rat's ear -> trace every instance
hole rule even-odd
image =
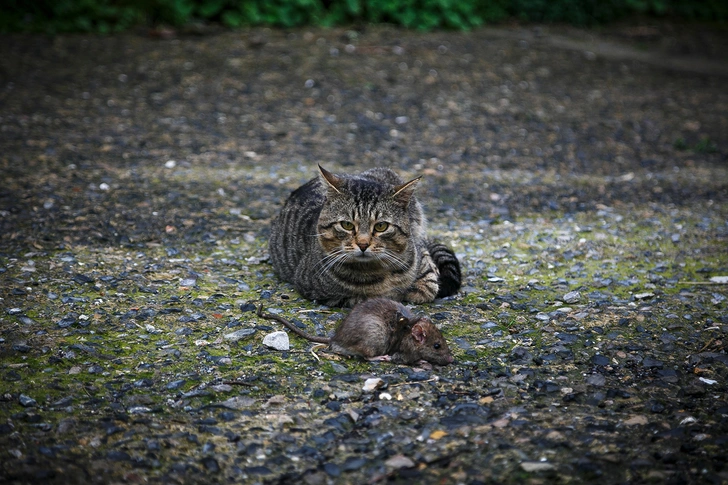
[[[409,323],[409,319],[400,312],[398,311],[395,316],[395,321],[396,321],[398,325],[405,325]]]
[[[423,344],[425,341],[427,336],[424,327],[420,323],[416,323],[412,328],[411,333],[413,337],[418,344]]]
[[[416,187],[421,178],[421,176],[395,187],[394,190],[393,199],[397,202],[403,207],[407,207],[414,193]]]
[[[325,187],[328,189],[329,193],[333,193],[340,194],[342,193],[343,180],[332,173],[326,170],[319,164],[318,166],[320,173],[322,182],[323,182]]]

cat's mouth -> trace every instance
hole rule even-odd
[[[375,255],[373,253],[369,252],[360,251],[356,251],[353,255],[355,259],[364,261],[377,259]]]

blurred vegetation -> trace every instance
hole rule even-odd
[[[163,26],[178,27],[197,22],[215,22],[231,28],[263,25],[281,27],[312,25],[330,26],[366,23],[389,23],[419,30],[446,29],[467,30],[483,24],[493,24],[512,19],[536,22],[564,22],[579,26],[589,26],[606,23],[633,15],[650,16],[668,16],[682,19],[726,23],[728,19],[728,2],[724,0],[29,0],[1,0],[0,19],[0,32],[41,32],[53,34],[63,32],[85,32],[106,33],[123,31],[136,26]]]

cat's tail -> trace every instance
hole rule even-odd
[[[462,280],[460,265],[458,260],[453,251],[445,245],[435,242],[429,241],[427,247],[428,251],[439,272],[438,284],[439,288],[436,298],[440,298],[453,295],[460,289]]]

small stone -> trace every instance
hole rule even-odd
[[[205,457],[202,461],[203,466],[205,467],[208,472],[212,473],[216,473],[220,471],[220,467],[218,461],[213,457]]]
[[[633,416],[630,418],[624,421],[623,424],[627,426],[644,425],[648,424],[648,420],[646,416],[640,415],[636,415],[638,416]]]
[[[74,418],[64,418],[59,421],[58,425],[56,430],[58,434],[63,434],[67,433],[71,431],[75,428],[77,423]]]
[[[366,464],[368,460],[362,457],[350,457],[345,460],[342,466],[343,470],[348,471],[352,471],[357,470],[361,468]]]
[[[236,396],[219,403],[220,405],[230,409],[238,410],[242,410],[247,408],[251,406],[256,403],[255,399],[247,397],[240,396]]]
[[[290,345],[289,338],[287,333],[283,331],[277,331],[279,332],[274,332],[265,336],[263,340],[263,344],[267,346],[276,350],[282,351],[286,351],[290,349]]]
[[[643,367],[650,368],[662,368],[664,364],[660,361],[649,357],[645,357],[642,362]]]
[[[492,255],[494,259],[502,259],[507,257],[508,255],[508,251],[504,249],[498,249],[493,252]]]
[[[365,392],[371,392],[384,386],[385,381],[380,378],[370,378],[366,380],[362,389]]]
[[[651,292],[644,292],[642,293],[638,293],[634,295],[634,298],[640,300],[651,298],[655,296],[655,294]]]
[[[84,274],[75,274],[72,279],[77,283],[82,284],[89,284],[95,282],[94,278]]]
[[[468,341],[461,337],[457,337],[453,339],[452,338],[452,342],[457,345],[460,349],[464,350],[468,350],[472,348],[472,346]]]
[[[606,383],[606,379],[603,375],[599,374],[594,374],[589,376],[586,380],[587,384],[597,387],[603,387]]]
[[[169,390],[175,390],[181,388],[186,382],[186,380],[182,379],[178,380],[176,380],[168,383],[165,387]]]
[[[20,394],[18,400],[22,407],[35,407],[37,404],[36,400],[24,394]]]
[[[324,464],[323,468],[324,470],[329,476],[334,477],[339,477],[341,474],[341,470],[339,466],[334,463],[330,462],[325,464]]]
[[[67,328],[76,323],[77,319],[77,314],[76,314],[72,312],[63,317],[62,319],[57,322],[57,325],[61,328]]]
[[[224,335],[223,338],[232,342],[236,342],[249,336],[256,332],[256,328],[244,328],[246,329],[241,329]]]
[[[415,466],[415,463],[409,458],[405,456],[400,454],[401,455],[396,455],[390,458],[383,463],[389,468],[396,469],[407,468],[411,468]]]
[[[25,353],[29,352],[32,348],[24,342],[18,342],[12,345],[12,349],[18,352]]]
[[[581,299],[581,295],[580,292],[576,291],[572,291],[567,293],[562,297],[562,299],[565,303],[570,304],[576,303]]]
[[[192,287],[196,285],[196,279],[192,278],[185,278],[180,281],[179,286],[184,287]]]
[[[555,465],[545,462],[522,462],[520,465],[523,470],[527,472],[532,472],[547,471],[555,469]]]

